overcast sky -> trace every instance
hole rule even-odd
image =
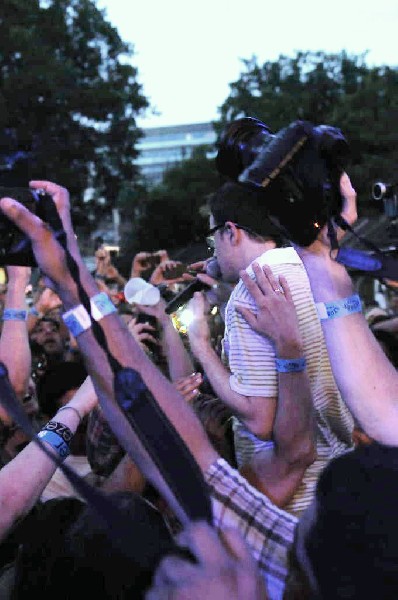
[[[268,60],[275,60],[281,55],[294,56],[298,50],[337,52],[344,50],[351,54],[360,54],[368,50],[368,65],[397,65],[398,0],[287,0],[270,2],[266,0],[120,0],[97,0],[97,7],[106,10],[106,17],[117,29],[122,39],[133,44],[135,52],[132,62],[137,68],[144,93],[160,114],[156,117],[149,112],[137,122],[142,127],[149,127],[210,121],[218,118],[217,110],[229,94],[229,83],[238,79],[243,69],[241,60],[257,56],[260,64]]]

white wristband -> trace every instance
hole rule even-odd
[[[82,333],[91,327],[92,322],[90,317],[87,311],[81,304],[61,315],[65,324],[70,332],[75,338]]]
[[[105,292],[101,292],[90,298],[90,305],[91,315],[94,320],[98,321],[108,315],[113,313],[118,310],[109,297]]]

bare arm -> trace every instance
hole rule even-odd
[[[139,310],[149,315],[156,317],[161,327],[161,342],[166,356],[170,379],[174,382],[178,379],[190,375],[194,370],[194,366],[190,356],[184,345],[179,333],[175,328],[170,317],[165,311],[166,304],[162,297],[154,307],[138,305]]]
[[[265,493],[279,506],[283,506],[290,500],[301,481],[307,467],[316,459],[316,438],[315,417],[308,373],[304,370],[299,372],[278,373],[278,399],[273,428],[273,440],[275,445],[272,451],[255,456],[242,472],[253,485]],[[303,347],[293,300],[286,279],[281,276],[277,282],[268,266],[261,268],[254,262],[253,269],[257,280],[252,280],[244,270],[241,274],[242,280],[255,301],[259,310],[257,314],[242,306],[235,305],[237,309],[256,332],[271,338],[274,342],[276,354],[281,359],[295,359],[303,357]],[[275,293],[274,289],[281,288],[283,293]]]
[[[22,399],[27,392],[29,379],[31,370],[31,353],[29,343],[27,325],[25,320],[4,320],[0,340],[0,360],[7,366],[10,382],[18,398]],[[5,299],[5,309],[23,310],[27,310],[25,291],[26,287],[29,282],[31,269],[27,267],[12,267],[7,267],[8,279],[7,291]],[[10,424],[11,420],[5,410],[0,406],[0,419],[6,424]]]
[[[57,468],[57,464],[48,456],[42,450],[35,442],[31,442],[18,455],[0,470],[0,541],[4,539],[13,525],[28,513],[39,499],[43,491]],[[91,382],[88,378],[67,405],[75,407],[82,417],[90,412],[97,401],[96,395],[94,394]],[[57,422],[66,425],[74,434],[79,424],[79,420],[75,412],[71,410],[61,410],[54,418]],[[55,450],[45,442],[51,452],[55,454]]]
[[[201,292],[196,292],[190,303],[194,318],[188,330],[189,339],[192,351],[202,366],[215,393],[231,410],[254,434],[263,439],[269,439],[272,432],[276,408],[276,398],[265,398],[257,396],[245,396],[234,391],[230,385],[230,372],[224,365],[211,344],[209,327],[205,313],[205,298]]]
[[[321,321],[332,368],[335,379],[345,402],[363,429],[369,436],[382,443],[394,445],[398,445],[398,374],[383,352],[370,329],[362,313],[355,313],[345,316]],[[307,249],[297,248],[308,274],[315,302],[330,302],[350,296],[354,293],[354,287],[349,275],[344,267],[330,258],[329,253],[330,248],[324,231],[320,238]],[[341,190],[348,207],[355,204],[356,195],[346,174],[341,181]]]
[[[109,351],[122,366],[137,370],[147,387],[191,451],[201,469],[205,470],[219,457],[212,447],[197,417],[168,379],[164,377],[136,342],[117,313],[113,313],[101,319],[101,327],[106,337]],[[187,517],[157,468],[131,428],[116,402],[113,390],[114,375],[104,350],[98,343],[91,328],[78,336],[79,347],[85,359],[88,371],[92,378],[101,406],[113,430],[126,450],[142,472],[155,486],[184,523]],[[9,199],[0,199],[1,209],[30,237],[37,262],[52,281],[61,299],[66,310],[80,304],[80,298],[77,292],[77,287],[66,265],[64,252],[48,228],[36,217],[19,204]],[[52,194],[68,235],[68,243],[80,270],[81,282],[87,294],[91,297],[98,293],[98,288],[81,258],[71,224],[69,210],[69,199],[67,191],[49,182],[36,182],[36,186],[44,188],[46,192]]]

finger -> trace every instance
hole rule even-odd
[[[281,275],[280,277],[279,275],[279,283],[281,288],[282,288],[284,295],[286,299],[289,303],[293,303],[293,300],[290,288],[287,281],[286,277]]]
[[[237,303],[235,303],[235,307],[238,313],[242,315],[242,316],[249,325],[254,329],[256,324],[256,315],[250,310],[248,308],[241,305]]]
[[[263,278],[263,280],[267,280],[263,273],[259,274],[259,277],[254,280],[248,275],[246,271],[241,271],[240,276],[245,286],[249,293],[253,298],[257,305],[260,303],[264,295],[264,293],[260,287],[258,280],[259,279]]]
[[[192,579],[197,568],[194,564],[177,556],[169,555],[162,559],[156,571],[154,581],[155,585],[166,584],[188,581]]]
[[[177,537],[177,540],[180,545],[188,548],[194,556],[200,563],[217,564],[221,567],[229,559],[224,547],[220,542],[217,532],[207,523],[203,521],[197,521],[189,524]]]
[[[32,213],[24,206],[12,198],[6,197],[1,199],[0,200],[0,207],[3,213],[24,233],[33,241],[39,241],[44,235],[46,238],[53,237],[47,225],[38,217]]]
[[[273,273],[271,268],[267,265],[263,265],[262,270],[269,284],[273,291],[280,290],[280,287],[278,279],[276,277]],[[270,291],[268,287],[268,292]]]
[[[138,335],[140,341],[142,342],[149,341],[156,345],[159,345],[159,341],[155,338],[149,334],[145,333],[142,333]]]

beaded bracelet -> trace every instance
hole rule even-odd
[[[56,450],[60,458],[63,460],[70,454],[70,449],[68,443],[66,443],[62,437],[53,431],[42,430],[36,435],[40,440],[46,442]]]
[[[27,311],[22,309],[5,309],[2,316],[2,320],[4,321],[8,321],[12,320],[17,321],[26,321],[27,317]]]
[[[65,324],[70,332],[75,338],[91,327],[91,319],[87,311],[82,304],[80,304],[62,315],[63,320]]]
[[[306,366],[306,359],[303,357],[295,359],[286,359],[276,358],[275,363],[277,372],[282,373],[301,372],[305,370]]]
[[[332,319],[363,311],[362,310],[361,300],[358,294],[354,294],[354,295],[331,302],[324,303],[320,302],[316,303],[318,315],[321,320]]]

